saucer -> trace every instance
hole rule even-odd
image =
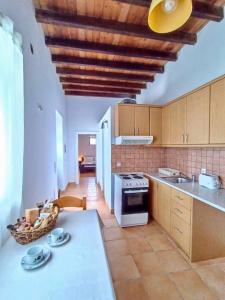
[[[68,242],[70,238],[70,234],[69,233],[65,233],[64,236],[65,237],[61,240],[57,242],[52,242],[51,239],[51,235],[48,235],[47,238],[47,242],[51,247],[55,247],[63,245]]]
[[[24,270],[33,270],[38,268],[45,264],[49,259],[51,255],[51,250],[49,248],[45,247],[43,249],[44,254],[43,252],[43,257],[35,262],[36,263],[31,264],[26,262],[26,256],[23,257],[21,261],[21,266],[22,266]]]

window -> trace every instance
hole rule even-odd
[[[90,137],[90,145],[96,145],[96,137]]]
[[[23,79],[23,66],[22,43],[21,37],[18,33],[14,32],[13,23],[9,18],[4,16],[0,13],[0,85],[0,209],[1,213],[0,224],[0,246],[4,243],[7,238],[9,233],[6,227],[9,224],[15,222],[20,215],[22,199],[23,165],[24,131],[24,102]]]

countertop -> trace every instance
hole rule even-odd
[[[57,227],[62,227],[71,234],[71,238],[68,243],[60,247],[51,248],[52,256],[48,263],[38,269],[31,271],[24,271],[20,265],[20,261],[28,247],[35,244],[42,244],[47,247],[47,235],[32,243],[24,246],[17,244],[15,240],[11,237],[0,250],[0,298],[10,300],[22,300],[26,299],[39,300],[61,300],[65,299],[78,300],[116,300],[115,296],[101,232],[101,228],[99,218],[96,210],[78,212],[64,211],[60,213],[57,222]]]
[[[146,176],[152,179],[156,180],[169,186],[180,191],[189,195],[195,199],[196,199],[213,207],[220,210],[221,211],[225,212],[225,189],[213,190],[208,189],[199,185],[198,182],[182,183],[174,183],[168,182],[163,178],[167,176],[157,173],[153,174],[146,174]]]

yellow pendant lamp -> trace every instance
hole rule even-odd
[[[189,18],[192,12],[192,0],[152,0],[149,12],[148,20],[148,24],[152,31],[159,33],[168,33],[174,31],[182,26]]]

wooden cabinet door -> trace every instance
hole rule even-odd
[[[162,108],[162,144],[167,145],[171,144],[170,143],[170,107],[169,105]]]
[[[188,144],[209,144],[209,113],[210,91],[210,87],[205,87],[187,96],[187,123],[186,127],[187,135],[187,140],[186,140]]]
[[[118,105],[118,122],[119,134],[117,135],[124,136],[131,136],[135,135],[134,129],[135,127],[135,106],[131,105]]]
[[[162,143],[162,109],[160,108],[155,107],[151,107],[150,110],[150,135],[153,136],[153,144],[156,145],[161,145]]]
[[[151,212],[150,212],[153,218],[157,221],[158,221],[158,195],[157,197],[158,183],[156,181],[152,181],[150,182],[151,184],[150,183],[151,191],[151,203],[150,208],[151,206]]]
[[[157,196],[158,214],[158,221],[164,229],[168,232],[170,232],[170,208],[171,188],[166,185],[162,184],[158,184]]]
[[[135,106],[135,135],[140,136],[148,136],[149,134],[149,124],[150,126],[149,117],[149,106]]]
[[[225,79],[223,79],[216,82],[211,85],[211,93],[210,114],[210,143],[213,144],[221,143],[225,144]]]
[[[170,105],[171,112],[170,115],[170,132],[171,144],[180,145],[185,143],[186,125],[186,97],[185,97],[171,104]]]

